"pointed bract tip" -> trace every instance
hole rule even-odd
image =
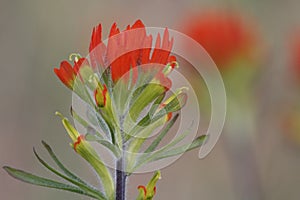
[[[57,111],[56,110],[55,115],[61,117],[63,120],[64,118],[64,116],[59,112]]]

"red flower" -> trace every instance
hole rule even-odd
[[[76,77],[83,62],[87,60],[85,58],[81,58],[76,62],[75,60],[73,68],[72,66],[69,62],[65,61],[62,61],[58,70],[58,68],[54,68],[54,71],[55,73],[59,78],[68,88],[72,89],[73,87],[74,81]]]
[[[242,17],[237,14],[221,11],[215,11],[211,12],[202,13],[199,15],[194,16],[183,24],[184,29],[183,30],[186,34],[194,39],[202,45],[216,63],[218,65],[224,66],[230,62],[235,58],[240,55],[247,55],[253,46],[254,38],[255,40],[253,27],[248,25],[244,24]]]
[[[291,36],[291,45],[290,43],[291,49],[291,65],[293,68],[294,73],[295,71],[296,78],[300,80],[300,37],[299,35],[300,31],[297,31],[295,35]]]
[[[146,34],[146,30],[144,25],[141,20],[137,20],[132,26],[128,26],[124,31],[120,31],[115,22],[112,26],[110,32],[107,46],[102,43],[102,29],[101,24],[94,28],[92,34],[89,51],[90,51],[90,57],[93,68],[101,66],[103,67],[110,66],[113,81],[116,82],[132,68],[133,70],[133,76],[135,80],[137,76],[137,71],[135,67],[139,65],[150,64],[152,63],[161,64],[161,68],[168,63],[169,60],[174,61],[174,56],[170,56],[170,52],[173,44],[173,39],[169,40],[169,34],[168,29],[165,29],[162,41],[160,35],[157,36],[156,43],[151,55],[152,36]],[[167,82],[167,80],[163,80],[161,81]]]
[[[143,196],[145,200],[147,199],[147,197],[148,193],[147,195],[148,192],[146,187],[142,185],[140,185],[136,188],[138,188],[138,190],[143,190],[144,196]],[[154,193],[150,196],[153,197],[156,193],[156,186],[154,186],[153,191],[152,193]]]
[[[150,71],[155,69],[157,72],[155,79],[159,81],[167,89],[171,87],[171,82],[162,71],[168,62],[173,69],[176,65],[176,56],[170,56],[170,52],[173,45],[173,38],[169,40],[169,34],[168,29],[165,29],[162,39],[158,33],[155,44],[155,48],[152,48],[152,35],[147,35],[145,27],[141,20],[137,20],[132,26],[128,26],[124,31],[120,31],[115,22],[112,26],[109,35],[107,46],[102,42],[102,26],[100,24],[93,29],[89,49],[90,64],[94,71],[101,69],[105,69],[109,67],[111,71],[111,75],[113,82],[116,82],[125,75],[124,80],[130,78],[126,75],[132,68],[133,74],[133,82],[137,79],[138,72],[136,66],[143,65],[148,65],[142,68],[145,71],[149,70]],[[54,71],[63,83],[72,90],[75,78],[79,70],[80,66],[86,58],[82,58],[75,62],[73,68],[66,60],[61,63],[60,69],[54,69]]]

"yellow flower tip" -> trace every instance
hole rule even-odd
[[[156,179],[156,181],[161,179],[162,177],[161,176],[161,172],[159,171],[157,171],[154,176],[153,178],[154,182]]]
[[[178,89],[178,90],[182,92],[187,91],[190,89],[187,87],[182,87]]]
[[[158,179],[161,180],[162,178],[160,171],[159,170],[159,174]]]
[[[71,61],[78,62],[81,57],[82,56],[78,53],[71,53],[69,56],[69,61]]]
[[[64,116],[59,112],[57,111],[56,110],[55,115],[61,117],[63,120],[64,118]]]

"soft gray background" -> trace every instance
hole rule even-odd
[[[101,22],[106,36],[112,23],[116,21],[120,27],[131,24],[138,18],[142,19],[147,26],[169,27],[178,30],[178,24],[191,10],[200,12],[208,8],[218,7],[235,9],[244,14],[252,17],[260,26],[262,34],[268,49],[268,58],[261,71],[258,92],[256,97],[259,103],[258,109],[263,109],[258,117],[254,135],[260,141],[252,147],[255,152],[257,183],[249,186],[249,191],[257,192],[258,199],[299,199],[300,195],[299,187],[300,181],[300,148],[283,138],[282,134],[285,130],[280,129],[278,125],[280,121],[280,110],[290,103],[291,94],[300,91],[288,89],[287,62],[286,43],[290,32],[300,25],[300,1],[294,0],[281,1],[277,0],[257,1],[218,0],[211,1],[147,0],[108,1],[100,0],[83,1],[75,0],[53,1],[38,0],[18,1],[0,0],[0,110],[0,166],[9,165],[43,175],[48,175],[37,162],[32,153],[32,146],[36,147],[43,155],[40,140],[45,140],[54,148],[56,153],[76,172],[93,180],[93,173],[88,171],[83,161],[77,157],[68,144],[70,142],[58,118],[53,114],[57,110],[63,113],[69,113],[69,108],[71,101],[71,93],[58,80],[53,71],[53,67],[58,65],[61,60],[67,58],[70,53],[78,52],[83,55],[87,54],[92,27]],[[248,196],[247,191],[241,193],[239,189],[239,182],[247,182],[249,171],[245,165],[232,160],[235,155],[228,155],[223,139],[227,137],[225,132],[212,153],[203,160],[198,160],[197,151],[189,152],[172,165],[162,171],[163,178],[158,182],[157,199],[197,199],[214,200],[221,199],[225,200],[242,199],[241,195]],[[17,200],[22,199],[30,200],[77,199],[88,199],[70,193],[44,189],[19,182],[8,176],[4,171],[0,169],[0,191],[1,199]],[[129,193],[129,200],[137,194],[136,186],[147,182],[150,175],[138,175],[130,182]]]

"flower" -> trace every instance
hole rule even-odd
[[[253,47],[255,43],[256,38],[254,32],[254,27],[249,24],[245,24],[244,20],[239,14],[225,11],[217,11],[210,11],[195,15],[191,17],[188,21],[184,22],[183,28],[183,32],[194,39],[203,46],[206,51],[207,51],[214,61],[219,67],[223,67],[227,65],[231,62],[236,58],[240,56],[252,56],[251,53],[253,53]]]
[[[72,89],[73,87],[74,82],[77,75],[81,66],[82,66],[83,62],[87,60],[84,58],[80,58],[77,60],[75,59],[73,67],[72,66],[69,62],[65,61],[62,61],[60,65],[60,68],[54,68],[54,71],[55,73],[59,78],[68,88]]]
[[[105,84],[102,89],[99,87],[95,90],[94,95],[95,101],[97,106],[102,107],[106,106],[107,98],[107,88]]]
[[[102,26],[100,24],[93,29],[89,50],[92,65],[94,69],[99,66],[104,67],[110,66],[112,79],[115,83],[123,76],[133,68],[134,81],[137,77],[137,73],[136,66],[151,64],[159,64],[163,66],[155,65],[155,67],[159,67],[163,68],[167,63],[176,61],[176,57],[171,55],[170,52],[173,45],[173,38],[169,40],[169,33],[167,27],[165,30],[162,39],[160,35],[158,34],[154,48],[151,55],[152,45],[152,35],[147,35],[145,27],[141,20],[137,20],[132,26],[128,26],[124,31],[120,31],[115,22],[112,26],[110,32],[107,47],[102,41]],[[165,82],[170,82],[167,78],[158,73],[158,80]]]
[[[161,175],[160,171],[157,171],[153,176],[152,178],[147,185],[147,186],[140,185],[136,188],[139,190],[139,195],[137,199],[137,200],[141,200],[152,199],[156,193],[156,186],[155,186],[158,180],[161,179]]]
[[[105,184],[103,184],[106,195],[110,198],[107,199],[113,199],[114,195],[114,186],[113,179],[109,171],[105,166],[105,165],[89,142],[85,140],[85,136],[84,135],[80,135],[76,129],[71,125],[67,118],[64,117],[61,113],[57,112],[56,111],[56,115],[60,116],[62,119],[62,123],[65,129],[72,140],[73,142],[71,145],[75,151],[77,153],[85,159],[95,170],[98,175],[102,180]]]
[[[159,33],[155,42],[155,47],[152,49],[152,35],[147,35],[145,27],[141,20],[137,20],[132,26],[128,25],[126,29],[121,32],[115,23],[112,25],[109,36],[107,45],[102,42],[102,25],[100,24],[93,29],[89,48],[89,64],[94,71],[102,71],[98,68],[104,69],[109,68],[111,72],[111,78],[114,83],[121,79],[125,80],[129,79],[129,72],[132,68],[133,76],[133,80],[136,81],[138,75],[137,66],[144,65],[143,70],[146,71],[157,71],[155,77],[158,82],[165,87],[166,90],[170,88],[172,84],[170,80],[167,76],[170,71],[177,66],[176,57],[170,54],[173,44],[173,38],[169,39],[169,32],[167,28],[165,30],[162,37],[162,39]],[[88,61],[84,58],[80,58],[79,60],[74,62],[74,66],[72,68],[71,64],[66,61],[62,62],[59,69],[55,68],[54,71],[61,81],[72,90],[76,75],[78,75],[79,69],[83,63],[83,61]],[[166,72],[163,71],[168,63],[171,68]]]

